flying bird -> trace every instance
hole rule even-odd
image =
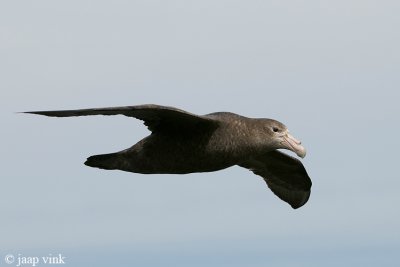
[[[290,134],[286,126],[280,122],[272,119],[260,118],[250,118],[228,112],[218,112],[205,115],[196,115],[177,108],[150,104],[146,105],[53,111],[31,111],[27,113],[56,117],[65,117],[99,115],[123,115],[144,121],[144,123],[152,133],[131,147],[119,152],[90,156],[84,164],[91,167],[110,170],[119,170],[136,173],[149,174],[183,174],[201,172],[211,172],[227,168],[236,165],[250,170],[264,179],[270,189],[281,199],[289,204],[295,209],[304,205],[309,199],[312,183],[302,163],[297,159],[277,150],[287,149],[292,151],[302,158],[306,155],[306,151],[299,141]]]

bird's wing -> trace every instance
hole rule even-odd
[[[197,115],[172,107],[149,104],[147,105],[113,107],[84,109],[68,110],[46,111],[35,111],[23,112],[26,113],[57,117],[87,116],[92,115],[123,115],[136,118],[144,121],[144,123],[152,132],[165,131],[172,131],[177,130],[183,132],[187,129],[192,129],[195,127],[203,128],[200,126],[214,127],[219,123],[215,120],[204,116]]]
[[[308,200],[310,195],[312,183],[303,165],[299,160],[276,150],[267,153],[261,157],[249,160],[239,166],[249,169],[254,173],[263,177],[268,186],[279,198],[288,203],[295,209],[304,205]]]

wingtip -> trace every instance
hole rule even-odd
[[[297,209],[303,206],[305,203],[301,203],[303,204],[298,205],[300,204],[290,204],[290,205],[293,209]]]
[[[17,114],[31,114],[40,115],[40,113],[35,111],[24,111],[22,112],[14,112]]]
[[[303,201],[298,201],[290,203],[291,202],[288,202],[290,206],[294,209],[297,209],[303,206],[308,202],[310,195],[311,191],[304,199],[301,200]]]
[[[60,114],[58,114],[58,111],[26,111],[22,112],[17,112],[19,113],[26,114],[41,115],[51,117],[60,117]]]

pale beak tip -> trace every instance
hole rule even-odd
[[[300,157],[303,158],[306,156],[306,151],[303,147],[303,149],[299,151],[298,150],[296,154]]]

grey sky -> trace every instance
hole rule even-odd
[[[2,215],[0,231],[0,267],[7,253],[41,256],[60,252],[66,255],[71,266],[164,266],[322,266],[378,266],[395,266],[399,263],[400,233],[398,154],[400,145],[399,104],[400,66],[399,1],[142,1],[4,1],[0,2],[0,65],[1,175],[0,211]],[[132,105],[146,103],[170,105],[200,114],[227,110],[251,117],[270,117],[284,122],[295,136],[303,142],[309,153],[303,161],[313,181],[311,200],[299,210],[294,210],[273,195],[262,180],[248,171],[237,167],[214,173],[179,175],[143,175],[113,171],[102,171],[84,166],[83,162],[90,155],[117,151],[132,145],[148,133],[140,121],[119,116],[58,119],[13,113],[17,111]]]

